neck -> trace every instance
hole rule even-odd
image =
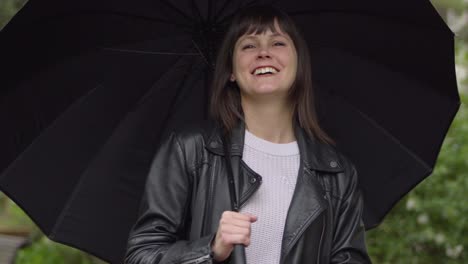
[[[292,123],[293,113],[292,107],[290,105],[286,104],[261,103],[257,102],[254,104],[250,103],[245,100],[241,102],[244,114],[246,128],[249,132],[262,139],[275,143],[289,143],[295,141],[294,131]]]

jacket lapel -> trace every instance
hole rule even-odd
[[[327,203],[325,198],[325,192],[315,178],[316,174],[313,172],[309,172],[306,168],[302,167],[302,173],[298,174],[297,182],[288,212],[284,229],[281,251],[281,263],[291,250],[297,241],[310,224],[327,208]]]
[[[332,147],[319,142],[308,136],[302,128],[296,123],[294,130],[301,158],[301,162],[297,178],[296,187],[289,208],[283,235],[283,239],[281,249],[281,263],[288,254],[291,249],[307,228],[328,206],[325,191],[318,180],[318,171],[335,173],[342,171],[336,153]]]
[[[296,123],[295,128],[295,135],[299,148],[301,159],[297,181],[292,200],[288,212],[283,237],[281,252],[281,263],[291,249],[307,228],[323,211],[327,209],[328,203],[326,199],[325,191],[317,179],[317,171],[338,172],[342,170],[337,158],[336,152],[329,146],[319,142],[308,136],[302,128]]]

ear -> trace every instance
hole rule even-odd
[[[231,74],[230,79],[231,82],[234,82],[235,80],[235,78],[233,74]]]

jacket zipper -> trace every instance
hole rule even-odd
[[[209,253],[208,255],[204,255],[204,256],[189,260],[179,263],[181,264],[194,264],[203,263],[203,262],[211,259],[211,255]]]

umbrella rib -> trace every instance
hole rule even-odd
[[[185,85],[188,78],[186,78],[187,75],[194,72],[195,63],[189,63],[188,66],[187,70],[183,73],[184,77],[180,80],[184,80],[178,84],[180,85],[175,86],[178,87],[174,90],[176,91],[174,96],[172,97],[170,105],[172,106],[172,108],[168,110],[168,115],[167,113],[165,120],[164,118],[163,124],[167,124],[171,118],[172,114],[176,113],[175,108],[178,106],[177,101],[181,100],[180,96],[181,96],[184,85]],[[139,104],[143,104],[146,100],[150,100],[149,97],[151,97],[150,91],[144,95],[143,96],[138,103]],[[182,59],[180,59],[174,64],[177,64]],[[166,127],[166,125],[163,126]]]
[[[70,13],[66,13],[45,17],[34,21],[34,23],[41,23],[54,22],[55,19],[60,19],[64,20],[73,17],[83,15],[100,15],[98,16],[107,15],[112,15],[122,17],[128,17],[145,20],[153,22],[160,22],[164,23],[178,26],[182,28],[188,29],[189,32],[192,32],[192,28],[190,26],[161,18],[150,17],[141,15],[136,15],[128,13],[120,12],[105,11],[93,10],[83,10],[79,12]]]
[[[64,204],[64,208],[61,212],[57,218],[57,220],[53,226],[52,227],[49,236],[50,239],[58,242],[58,236],[57,238],[58,231],[71,206],[72,203],[77,195],[79,190],[80,190],[79,185],[80,187],[83,183],[84,178],[80,177],[77,181],[77,185],[75,185],[79,188],[75,188],[72,193]],[[95,91],[103,86],[102,84],[98,84],[84,95],[80,98],[63,113],[57,118],[55,119],[57,120],[61,119],[65,114],[66,113],[75,106],[82,102],[95,92]],[[29,149],[31,146],[30,144]]]
[[[244,7],[247,6],[248,6],[255,3],[257,1],[255,0],[251,0],[253,1],[248,2],[243,5]]]
[[[210,64],[208,60],[199,47],[196,42],[192,39],[192,42],[197,50],[199,51],[199,55],[201,55],[205,62],[208,66],[214,68],[214,65]]]
[[[208,13],[207,18],[208,22],[212,22],[212,16],[211,18],[213,11],[212,13],[213,5],[212,0],[209,0],[208,3]]]
[[[218,22],[220,23],[224,23],[227,19],[229,19],[235,15],[241,7],[242,5],[242,7],[246,7],[250,5],[255,3],[255,0],[249,2],[248,3],[244,4],[239,3],[237,7],[237,9],[236,9],[230,14],[226,16],[222,19]]]
[[[160,1],[165,4],[169,7],[171,8],[182,16],[184,17],[192,23],[196,23],[195,22],[192,17],[191,17],[187,14],[183,12],[183,11],[179,9],[169,2],[165,0]]]
[[[318,9],[316,10],[304,10],[289,12],[287,13],[292,17],[298,15],[309,15],[337,13],[348,15],[359,15],[367,17],[371,17],[390,21],[393,23],[398,23],[404,25],[420,26],[426,28],[434,29],[439,30],[430,24],[425,24],[415,20],[411,20],[407,18],[397,17],[386,14],[379,14],[367,12],[353,10],[353,11],[346,10],[326,9]]]
[[[194,56],[201,55],[198,53],[185,53],[167,52],[158,52],[146,51],[136,50],[122,49],[108,48],[104,48],[104,50],[116,51],[120,52],[133,53],[144,54],[163,55],[186,55]]]
[[[177,69],[178,69],[186,67],[191,65],[193,66],[194,65],[190,63],[179,65],[177,65],[181,62],[182,58],[183,57],[179,58],[168,68]],[[150,89],[148,92],[143,95],[137,103],[137,105],[140,105],[145,103],[145,101],[150,100],[152,90]],[[157,82],[152,84],[154,85],[153,86],[158,85]],[[163,74],[163,76],[158,79],[161,79],[165,78],[164,76]],[[177,92],[176,95],[174,97],[175,99],[178,95],[178,93]],[[167,74],[169,74],[169,72],[164,73]],[[168,111],[171,112],[172,112],[172,110]],[[172,103],[169,105],[173,105]]]
[[[431,167],[427,165],[427,163],[423,160],[411,150],[403,144],[387,130],[381,126],[370,117],[363,112],[361,111],[355,106],[349,102],[343,97],[341,96],[337,96],[344,102],[349,106],[352,108],[363,117],[376,128],[389,138],[408,153],[412,158],[420,163],[426,170],[431,171]]]
[[[223,11],[228,5],[231,1],[232,0],[226,0],[221,7],[217,12],[218,13],[224,12]],[[219,23],[223,20],[219,21],[217,20],[214,22]]]
[[[191,0],[190,3],[191,3],[192,11],[192,12],[197,13],[199,18],[199,22],[203,24],[204,20],[202,15],[201,10],[200,10],[195,2],[195,0]]]

